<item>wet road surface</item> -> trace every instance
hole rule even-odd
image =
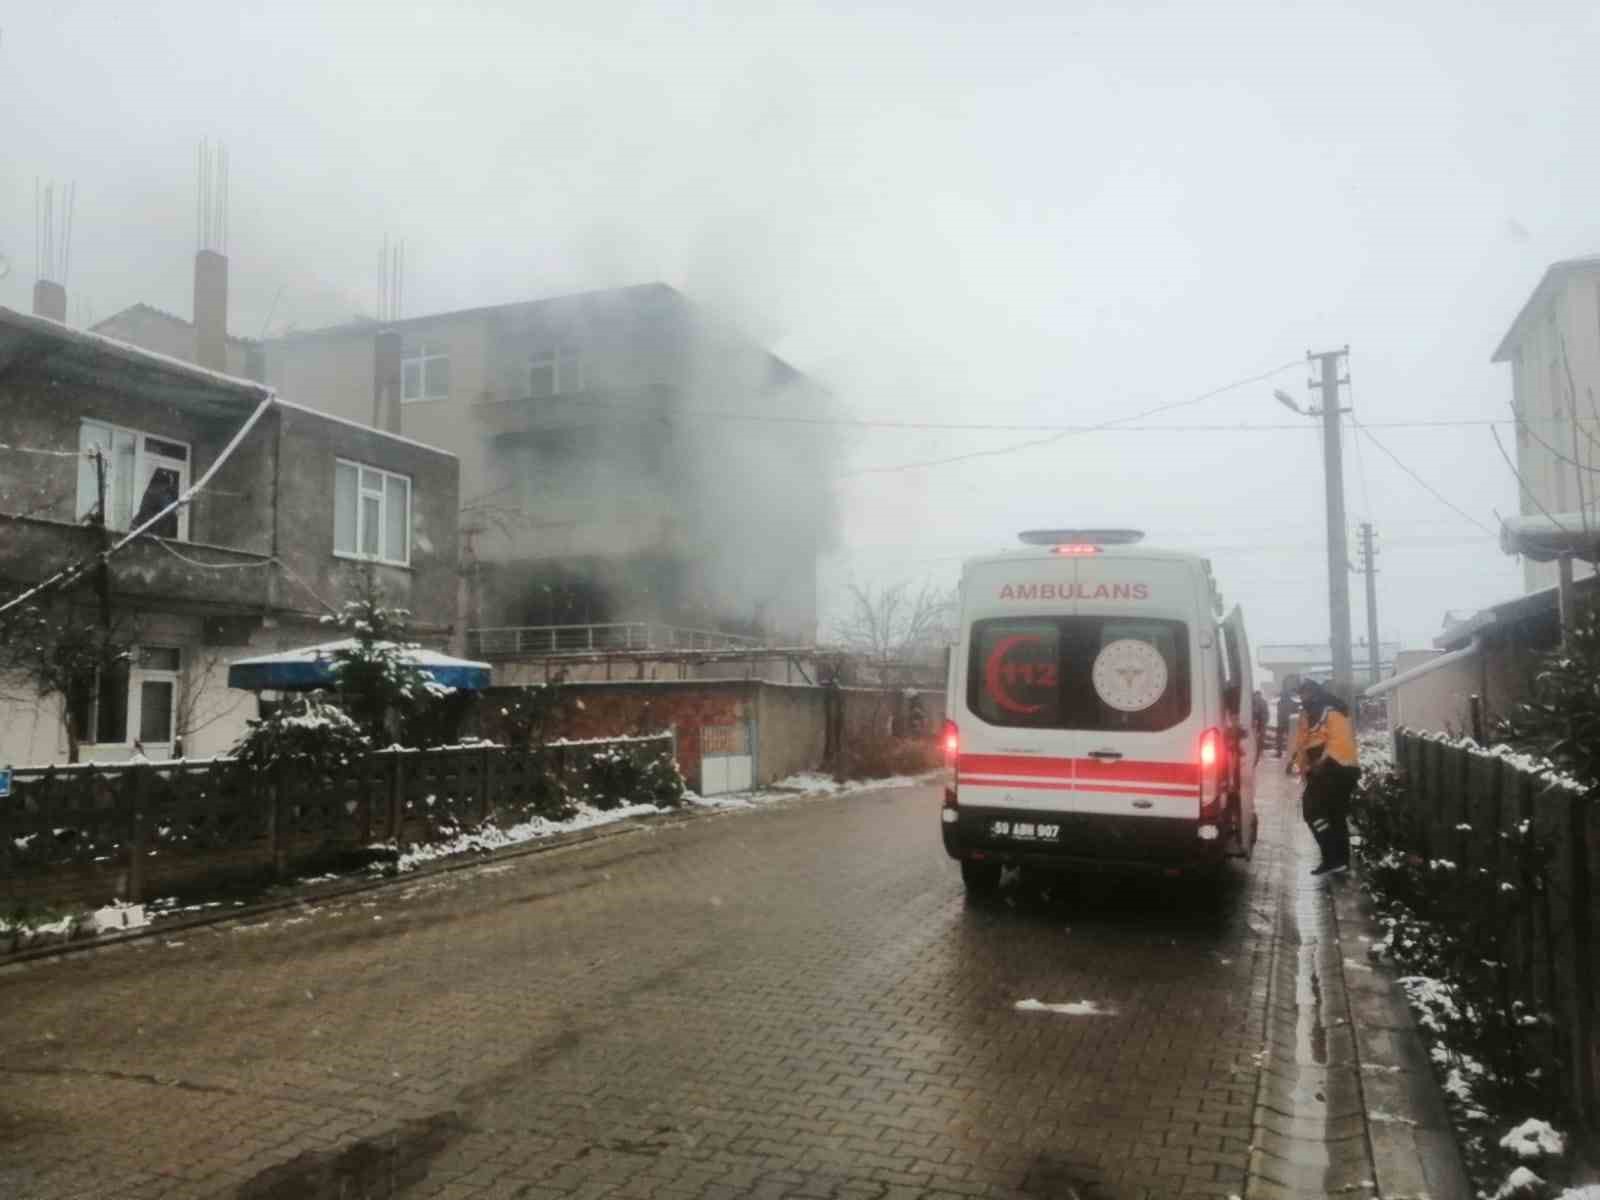
[[[1262,833],[1254,863],[1232,867],[1221,885],[1089,878],[1041,890],[1011,884],[997,903],[971,906],[939,844],[937,791],[926,788],[870,793],[722,816],[429,879],[262,920],[200,929],[0,974],[0,1195],[23,1197],[417,1198],[975,1196],[1108,1198],[1245,1193],[1276,931],[1295,898],[1289,866],[1294,825],[1282,778],[1264,770]]]

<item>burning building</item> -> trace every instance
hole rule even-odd
[[[756,637],[770,645],[807,645],[815,639],[817,558],[833,534],[834,512],[829,476],[834,460],[822,421],[828,396],[816,383],[664,284],[647,285],[385,321],[365,320],[273,339],[263,346],[266,382],[305,405],[451,451],[461,460],[463,609],[475,645],[548,638],[552,649],[575,635],[614,640],[618,628],[674,627]]]

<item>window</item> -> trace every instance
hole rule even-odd
[[[972,630],[968,707],[986,723],[999,726],[1115,732],[1158,732],[1186,720],[1191,706],[1188,627],[1181,621],[1084,616],[1059,618],[1043,617],[979,621]],[[1115,646],[1106,665],[1118,673],[1135,669],[1150,650],[1125,646],[1129,641],[1154,650],[1163,670],[1154,670],[1156,687],[1141,688],[1136,678],[1113,690],[1113,703],[1105,699],[1106,689],[1094,674],[1103,651]]]
[[[575,347],[564,347],[534,355],[529,362],[530,398],[540,399],[582,391],[584,386],[584,373],[581,355]]]
[[[77,518],[81,522],[91,518],[99,511],[100,465],[103,461],[107,528],[125,531],[141,525],[177,499],[189,487],[190,447],[186,444],[98,422],[84,421],[80,427],[80,457],[77,490]],[[183,507],[168,514],[148,531],[163,538],[188,540],[188,511]]]
[[[68,714],[81,745],[123,745],[136,741],[147,747],[170,745],[174,740],[181,653],[177,648],[145,646],[132,649],[126,661],[85,674],[69,691],[67,698]]]
[[[413,402],[446,399],[449,393],[449,357],[447,347],[425,344],[412,353],[401,358],[401,402]]]
[[[410,565],[410,480],[404,476],[338,459],[336,463],[335,526],[335,553],[344,556],[368,558],[400,565]]]
[[[128,728],[129,670],[127,662],[110,667],[99,668],[78,678],[67,694],[68,716],[80,744],[126,744]]]

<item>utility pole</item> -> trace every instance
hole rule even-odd
[[[1362,522],[1361,527],[1361,565],[1365,576],[1366,594],[1366,610],[1368,633],[1370,682],[1375,685],[1380,679],[1381,661],[1378,634],[1374,532],[1371,522]]]
[[[1348,548],[1346,538],[1343,484],[1339,388],[1348,378],[1341,379],[1338,372],[1339,360],[1349,354],[1347,346],[1339,350],[1307,354],[1307,360],[1320,363],[1320,381],[1312,380],[1309,386],[1321,389],[1324,437],[1327,546],[1331,645],[1334,690],[1347,701],[1352,698],[1352,662]]]

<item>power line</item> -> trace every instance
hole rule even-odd
[[[1417,483],[1442,503],[1485,533],[1491,536],[1498,536],[1494,531],[1450,500],[1408,466],[1373,435],[1368,427],[1356,419],[1351,412],[1352,423],[1364,435],[1384,454]]]
[[[844,474],[839,478],[849,478],[872,474],[891,473],[941,466],[980,458],[1004,455],[1055,443],[1074,433],[1095,431],[1123,425],[1165,412],[1196,404],[1233,390],[1266,381],[1289,369],[1300,365],[1299,360],[1292,360],[1268,371],[1225,384],[1194,397],[1157,406],[1123,418],[1116,418],[1080,429],[1065,429],[1046,437],[980,451],[974,451],[941,459],[862,469]]]

